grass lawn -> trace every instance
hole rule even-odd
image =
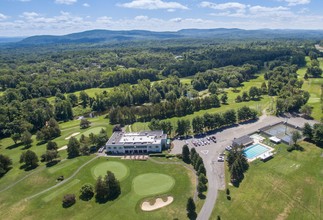
[[[78,162],[71,163],[67,160],[60,163],[69,163],[69,165],[53,173],[48,171],[52,168],[43,169],[22,181],[12,188],[4,192],[0,192],[0,202],[2,210],[2,215],[9,219],[88,219],[90,218],[101,219],[171,219],[175,218],[182,219],[186,219],[186,204],[187,198],[194,194],[194,179],[190,171],[181,165],[177,164],[157,164],[151,161],[143,161],[121,160],[117,158],[99,158],[84,167],[73,179],[62,185],[36,197],[30,200],[25,200],[25,198],[38,192],[50,186],[55,185],[57,176],[62,175],[66,177],[70,176],[80,165],[92,158],[91,156],[75,158]],[[107,168],[121,165],[129,168],[129,173],[120,181],[121,185],[121,194],[116,200],[101,204],[96,203],[94,198],[89,201],[83,201],[78,198],[80,187],[86,183],[95,184],[95,179],[92,172],[98,169],[103,171]],[[143,212],[140,208],[140,204],[145,200],[168,195],[174,197],[174,202],[166,207],[150,212]],[[77,197],[77,203],[71,207],[66,209],[62,207],[62,197],[68,193],[74,193]],[[10,176],[10,171],[6,176]]]
[[[230,202],[226,197],[225,191],[219,191],[219,195],[211,219],[217,219],[217,215],[224,219],[305,219],[322,219],[323,215],[323,158],[321,157],[323,150],[307,142],[299,143],[304,147],[305,151],[294,151],[290,153],[286,151],[286,146],[281,146],[274,158],[266,162],[256,161],[250,164],[250,167],[246,174],[245,178],[238,188],[229,186],[231,197]],[[228,172],[226,178],[228,183]]]
[[[302,88],[310,93],[310,98],[307,104],[312,107],[313,107],[312,112],[312,117],[317,120],[320,121],[322,117],[322,106],[320,102],[321,92],[321,85],[323,85],[323,78],[310,78],[307,80],[304,80],[304,79],[304,76],[306,72],[307,68],[307,66],[298,70],[298,74],[300,79],[303,79],[304,81],[303,87]],[[323,69],[323,59],[319,57],[320,65],[321,69]],[[306,56],[307,65],[310,65],[310,58]]]

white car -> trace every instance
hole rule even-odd
[[[218,156],[218,162],[224,162],[224,156]]]
[[[232,150],[232,147],[231,146],[227,146],[225,149],[228,151]]]

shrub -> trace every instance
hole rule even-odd
[[[76,198],[74,194],[67,194],[63,197],[62,206],[65,208],[67,208],[75,204],[76,202]]]

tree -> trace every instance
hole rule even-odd
[[[239,103],[243,101],[241,96],[239,95],[238,95],[235,100],[236,103]]]
[[[245,101],[249,101],[249,97],[250,98],[247,92],[245,90],[242,94],[242,100]]]
[[[186,207],[187,215],[189,219],[195,219],[197,215],[196,212],[196,206],[194,201],[192,197],[191,197],[189,198],[188,198]]]
[[[198,181],[204,183],[205,185],[208,181],[208,180],[204,174],[202,172],[198,177]]]
[[[229,82],[229,86],[232,87],[234,92],[238,91],[237,90],[237,88],[240,84],[239,80],[235,78],[233,80],[232,78]]]
[[[197,174],[199,175],[202,174],[206,175],[206,170],[204,164],[205,163],[201,163],[198,168],[197,170]]]
[[[81,187],[80,192],[80,198],[85,201],[87,201],[91,200],[94,195],[94,189],[92,185],[88,184],[85,184]]]
[[[27,131],[26,131],[22,134],[21,138],[21,142],[24,144],[25,148],[29,148],[30,147],[32,142],[33,142],[31,133]]]
[[[80,128],[83,129],[90,127],[91,122],[86,119],[87,118],[82,118],[80,122]]]
[[[214,81],[210,83],[208,87],[209,92],[212,94],[216,94],[218,89],[217,86],[217,85]]]
[[[67,147],[67,151],[68,155],[69,158],[73,158],[79,156],[80,152],[80,143],[75,137],[71,137],[69,140]]]
[[[197,134],[201,134],[202,133],[205,126],[204,125],[204,118],[200,116],[195,116],[197,117],[193,118],[192,123],[193,132]]]
[[[299,131],[296,130],[292,132],[292,140],[295,147],[296,147],[298,140],[301,139],[302,136],[301,135]]]
[[[17,143],[21,138],[21,135],[18,133],[14,133],[11,135],[11,138],[14,142],[16,145]]]
[[[59,157],[57,150],[48,150],[41,156],[41,160],[45,162],[49,162],[49,163],[53,161],[55,159]]]
[[[250,87],[249,91],[249,95],[250,99],[255,99],[259,96],[258,89],[257,87],[253,86],[251,87]]]
[[[48,141],[47,146],[46,144],[46,149],[49,150],[57,150],[58,148],[58,146],[56,142],[52,141]]]
[[[307,122],[304,124],[303,131],[303,136],[308,139],[311,140],[313,139],[313,129],[311,125]]]
[[[113,200],[117,198],[121,193],[121,189],[119,181],[116,179],[114,173],[110,172],[112,171],[107,171],[107,174],[105,178],[106,184],[108,188],[108,192],[107,199],[109,200]]]
[[[194,167],[197,157],[197,153],[195,148],[192,148],[190,152],[190,160],[193,167]]]
[[[81,91],[79,95],[79,97],[82,102],[83,109],[84,107],[85,109],[88,103],[89,98],[88,94],[84,91]]]
[[[182,160],[186,163],[190,163],[190,151],[187,145],[184,145],[182,148]]]
[[[38,166],[38,162],[39,160],[36,154],[34,154],[36,153],[30,150],[26,150],[28,151],[22,153],[20,157],[20,163],[25,163],[25,167],[28,168],[36,168],[34,167]]]
[[[310,117],[312,113],[312,107],[308,105],[303,105],[300,110],[300,112],[304,114],[306,117]]]
[[[241,149],[242,148],[236,147],[229,152],[227,159],[229,169],[231,176],[231,182],[235,184],[237,184],[241,182],[244,177],[244,173],[249,167],[248,161],[247,160]]]
[[[69,102],[70,102],[73,107],[77,106],[78,102],[78,97],[73,93],[71,93],[67,95],[67,98]]]
[[[322,146],[323,144],[323,124],[315,124],[313,127],[313,140],[317,145]]]
[[[102,180],[102,176],[99,176],[96,182],[95,189],[95,195],[96,201],[100,203],[105,202],[107,194],[108,194],[108,190],[106,185],[104,181]]]
[[[0,177],[4,175],[8,170],[9,172],[11,165],[12,167],[12,160],[7,156],[0,154]]]
[[[224,104],[227,103],[228,97],[226,93],[225,93],[220,97],[222,98],[220,98],[222,103]]]
[[[190,121],[187,119],[188,120],[184,119],[179,119],[177,122],[177,127],[176,131],[178,135],[181,135],[188,134],[189,131],[191,127],[190,125]]]
[[[203,194],[203,191],[204,193],[207,189],[206,183],[205,185],[203,182],[199,181],[198,183],[197,190],[199,195]]]
[[[99,134],[96,137],[95,142],[97,147],[100,147],[105,146],[105,145],[108,140],[108,136],[105,129],[101,129]]]
[[[65,208],[67,208],[75,204],[76,202],[76,198],[74,194],[68,194],[64,195],[62,202],[62,206]]]

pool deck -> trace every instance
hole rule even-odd
[[[275,149],[265,144],[261,141],[257,140],[259,139],[254,139],[254,143],[251,145],[249,147],[253,145],[258,144],[262,145],[267,148],[268,148],[268,151],[264,152],[265,153],[260,154],[255,157],[251,159],[248,159],[247,157],[248,162],[252,162],[256,160],[257,159],[266,159],[274,154],[273,151],[275,151]]]

